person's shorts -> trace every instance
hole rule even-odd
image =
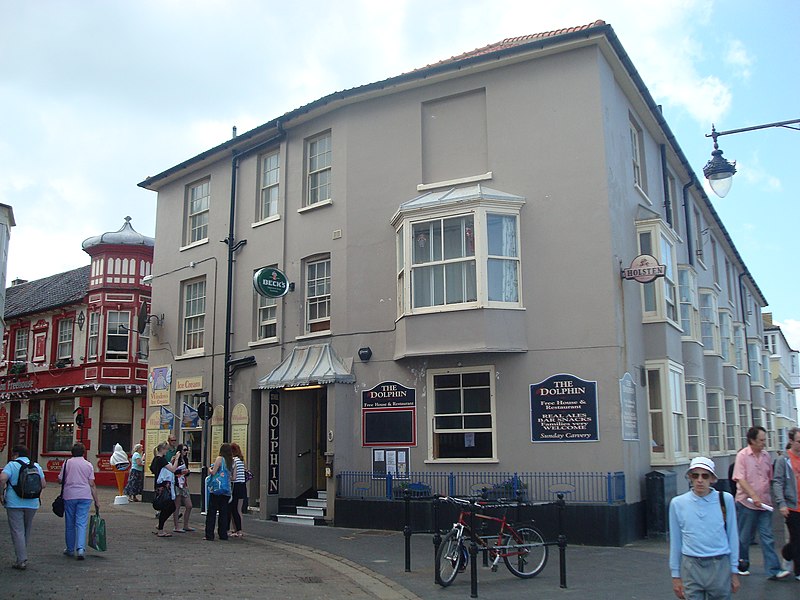
[[[188,489],[189,488],[177,488],[175,489],[176,499],[181,497],[190,498],[190,493]]]

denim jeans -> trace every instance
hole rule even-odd
[[[771,575],[775,575],[782,569],[774,547],[774,538],[772,528],[772,513],[765,510],[757,510],[749,509],[737,501],[736,507],[739,536],[739,560],[749,562],[749,550],[757,528],[764,561],[764,569]]]
[[[87,527],[89,511],[92,504],[92,499],[75,499],[64,501],[65,507],[64,517],[65,521],[65,533],[66,551],[73,552],[79,550],[84,550],[87,537]]]

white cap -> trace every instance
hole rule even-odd
[[[716,478],[715,466],[714,461],[704,456],[699,456],[692,459],[686,473],[696,468],[704,469],[712,473]]]

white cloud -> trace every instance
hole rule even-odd
[[[750,67],[754,64],[754,60],[747,51],[744,44],[739,40],[731,40],[728,44],[724,59],[727,64],[737,70],[739,76],[743,79],[749,79],[751,74]]]

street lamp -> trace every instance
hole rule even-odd
[[[703,172],[715,194],[720,198],[724,198],[730,190],[732,182],[732,177],[736,172],[735,161],[731,162],[722,157],[723,152],[719,148],[716,138],[720,136],[773,127],[783,127],[800,131],[799,127],[790,127],[790,125],[800,123],[800,119],[765,124],[725,131],[717,132],[712,123],[712,132],[705,135],[712,138],[714,146],[712,157],[704,167]]]

